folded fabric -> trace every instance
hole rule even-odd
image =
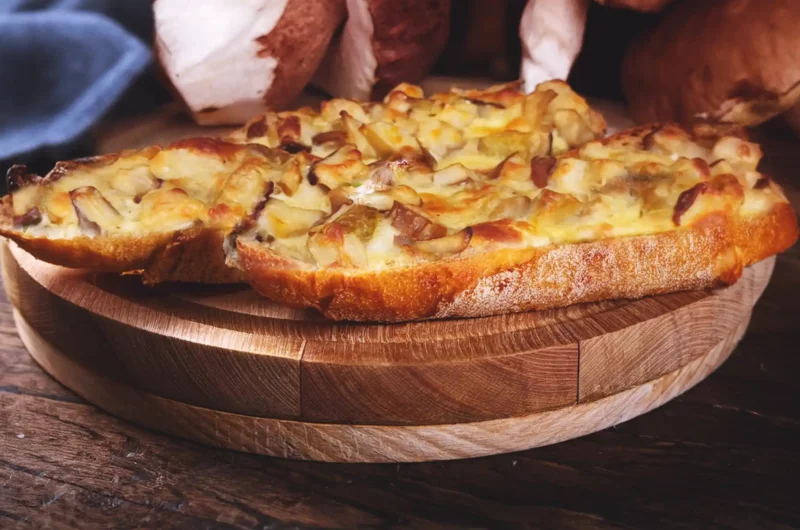
[[[151,3],[146,0],[108,0],[104,1],[70,0],[53,1],[39,0],[5,0],[0,7],[0,74],[4,82],[0,85],[0,160],[5,160],[44,148],[60,146],[76,140],[103,116],[150,63],[151,51],[134,33],[134,24],[127,28],[113,19],[117,17],[128,22],[147,20]]]

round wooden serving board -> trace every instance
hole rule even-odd
[[[590,433],[627,420],[663,404],[708,376],[728,357],[746,329],[752,308],[770,279],[774,258],[748,268],[737,285],[721,290],[678,293],[634,301],[614,301],[496,317],[383,325],[328,322],[316,315],[275,305],[243,286],[212,287],[180,285],[142,286],[139,279],[71,270],[40,262],[15,246],[2,245],[2,272],[19,333],[32,356],[49,374],[87,400],[120,417],[168,433],[222,447],[289,458],[350,462],[405,462],[473,457],[546,445]]]

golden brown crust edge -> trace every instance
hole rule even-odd
[[[432,318],[489,316],[495,314],[544,309],[606,299],[633,298],[662,293],[732,284],[740,277],[743,267],[786,249],[796,241],[798,235],[797,218],[789,204],[780,204],[766,217],[750,220],[733,220],[720,214],[713,214],[692,226],[658,234],[531,249],[506,249],[462,260],[445,261],[414,267],[349,275],[344,269],[312,271],[295,268],[293,264],[254,245],[238,241],[238,262],[248,280],[257,291],[271,299],[291,306],[315,308],[331,319],[392,322]]]
[[[14,241],[18,246],[38,259],[65,267],[117,273],[136,272],[142,275],[145,283],[153,284],[165,281],[180,281],[217,284],[242,282],[241,271],[226,266],[222,243],[224,237],[220,232],[211,230],[189,230],[177,234],[169,233],[142,236],[84,237],[69,239],[51,239],[40,237],[31,237],[0,227],[0,235]]]
[[[212,284],[222,284],[243,283],[242,271],[227,266],[223,245],[227,232],[206,227],[199,227],[178,233],[169,243],[159,248],[152,256],[142,273],[145,283],[154,284],[167,281]]]
[[[736,223],[734,236],[736,248],[742,253],[742,259],[744,266],[752,264],[790,248],[798,239],[799,232],[797,214],[789,203],[780,203],[775,205],[769,215],[748,221]]]

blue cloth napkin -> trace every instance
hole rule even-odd
[[[76,140],[103,116],[147,68],[151,61],[151,52],[143,40],[148,38],[152,26],[151,13],[152,0],[0,0],[0,134],[0,160],[6,160],[43,149],[66,145]]]

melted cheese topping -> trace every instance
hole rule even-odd
[[[549,82],[527,96],[505,85],[482,91],[455,91],[423,99],[419,88],[401,84],[381,104],[336,100],[326,102],[318,113],[308,109],[260,116],[225,140],[197,139],[92,160],[62,163],[44,179],[34,180],[11,195],[15,229],[30,235],[51,238],[168,232],[200,224],[263,246],[301,266],[378,269],[471,255],[499,248],[542,246],[657,233],[689,225],[712,213],[762,215],[785,200],[780,188],[755,170],[761,155],[758,145],[708,130],[701,135],[672,126],[653,127],[599,141],[604,121],[562,82]]]

